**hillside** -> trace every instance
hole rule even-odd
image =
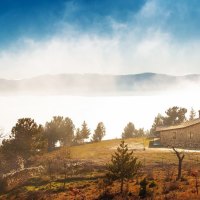
[[[37,156],[31,160],[34,164],[31,169],[39,165],[47,168],[47,172],[43,172],[39,175],[35,175],[23,176],[25,171],[27,174],[28,168],[15,173],[20,175],[20,178],[15,178],[15,182],[17,179],[22,180],[14,188],[7,193],[0,196],[0,199],[35,199],[39,200],[46,199],[55,199],[59,200],[64,199],[72,200],[77,199],[85,199],[90,200],[99,199],[104,190],[103,188],[102,181],[106,171],[106,163],[110,163],[111,156],[116,150],[121,140],[118,139],[114,140],[109,140],[96,143],[92,143],[71,147],[70,149],[66,148],[62,148],[52,152],[41,156]],[[149,140],[144,138],[135,138],[131,139],[127,139],[125,143],[128,143],[129,149],[134,150],[134,156],[136,156],[142,164],[142,170],[137,178],[132,179],[129,183],[129,197],[126,199],[137,199],[140,187],[137,181],[141,180],[145,177],[150,181],[154,181],[157,185],[154,191],[153,191],[155,199],[181,199],[185,200],[189,197],[192,199],[197,199],[195,192],[195,179],[189,174],[189,170],[194,169],[198,166],[199,162],[195,158],[199,156],[199,152],[187,153],[184,162],[184,169],[183,171],[184,179],[177,183],[175,180],[177,172],[177,158],[171,150],[159,149],[149,149],[148,144]],[[118,192],[120,183],[116,182],[112,185],[107,187],[110,196],[107,199],[123,199]],[[59,167],[61,167],[68,151],[70,151],[71,157],[67,171],[67,177],[65,182],[63,178],[63,172],[59,173]]]
[[[141,74],[119,75],[111,75],[89,74],[69,74],[49,75],[45,75],[32,78],[28,79],[14,80],[10,80],[0,79],[0,95],[24,95],[28,94],[39,95],[89,95],[93,96],[98,95],[152,95],[161,93],[164,91],[180,90],[180,89],[189,87],[198,86],[200,82],[200,75],[173,76],[163,74],[147,73],[143,73]]]

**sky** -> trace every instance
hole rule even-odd
[[[77,73],[125,74],[131,74],[147,72],[164,73],[175,75],[196,74],[200,74],[200,0],[194,0],[98,0],[0,0],[0,78],[13,79],[27,78],[44,74]]]
[[[16,123],[18,119],[25,117],[30,117],[36,121],[39,124],[45,125],[46,121],[51,121],[53,116],[62,116],[71,118],[76,128],[80,128],[84,120],[85,120],[92,135],[98,123],[102,121],[106,128],[106,135],[104,139],[120,138],[123,131],[128,122],[132,122],[137,129],[142,128],[145,130],[150,129],[157,114],[160,113],[165,117],[165,111],[170,107],[177,105],[188,109],[187,119],[192,106],[196,112],[196,117],[198,117],[200,94],[189,94],[191,95],[186,94],[176,95],[177,94],[162,96],[148,96],[144,97],[140,96],[102,97],[90,97],[48,96],[28,96],[4,97],[0,96],[0,108],[2,115],[0,115],[0,127],[5,134],[9,135],[12,128]]]
[[[148,72],[176,75],[200,74],[200,0],[194,0],[0,0],[0,78],[7,79],[19,79],[28,78],[45,74],[77,73],[120,74],[132,74]],[[109,97],[105,98],[73,97],[20,97],[0,97],[0,110],[5,114],[0,116],[0,126],[8,133],[18,118],[25,117],[32,117],[38,122],[43,124],[54,115],[71,116],[78,128],[83,120],[87,121],[93,131],[98,121],[104,121],[108,131],[108,138],[119,137],[124,127],[131,120],[138,128],[142,127],[149,129],[155,117],[159,112],[163,114],[168,107],[176,105],[185,107],[189,109],[193,107],[198,111],[200,98],[198,94],[200,84],[196,82],[196,87],[193,86],[182,95],[178,93],[159,97],[123,97],[115,98]]]

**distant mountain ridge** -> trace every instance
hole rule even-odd
[[[47,75],[38,76],[33,78],[17,80],[12,80],[0,79],[0,95],[27,95],[29,94],[38,95],[92,95],[152,95],[171,90],[178,89],[183,89],[183,87],[190,86],[200,87],[200,75],[196,74],[181,76],[173,76],[164,74],[148,73],[143,73],[139,74],[117,75],[90,74],[69,74]]]

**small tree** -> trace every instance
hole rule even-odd
[[[154,135],[156,132],[156,128],[160,126],[163,126],[163,116],[159,113],[155,118],[151,128],[150,131],[150,135]]]
[[[59,141],[62,147],[63,146],[69,146],[71,145],[74,138],[74,131],[75,127],[72,120],[71,119],[67,117],[65,118],[61,116],[54,116],[52,120],[51,121],[46,123],[45,128],[45,136],[47,140],[48,146],[48,150],[50,151],[54,149],[57,142]]]
[[[136,136],[139,137],[143,137],[145,134],[144,128],[139,128],[136,132]]]
[[[182,162],[184,158],[185,157],[184,152],[181,152],[177,151],[173,146],[172,148],[174,151],[178,159],[178,171],[177,180],[180,180],[182,175]]]
[[[135,136],[136,132],[136,130],[134,124],[131,122],[130,121],[124,129],[124,132],[122,134],[122,138],[124,139],[129,138],[133,138]]]
[[[120,185],[121,183],[120,190],[123,194],[124,182],[132,178],[136,175],[138,171],[141,166],[141,164],[136,157],[133,156],[133,151],[129,152],[128,146],[123,140],[120,145],[114,155],[112,155],[111,163],[108,165],[108,169],[107,178],[114,181],[115,180],[120,180]]]
[[[165,117],[163,117],[163,124],[164,126],[168,126],[177,125],[183,123],[186,119],[186,118],[185,114],[187,113],[187,109],[185,108],[183,108],[175,106],[170,108],[165,112],[167,116]]]
[[[189,119],[190,121],[195,119],[196,115],[196,113],[194,109],[192,108],[191,107],[190,116],[189,114]]]
[[[92,139],[93,142],[97,142],[101,141],[104,136],[105,136],[105,131],[106,133],[105,127],[103,123],[104,122],[99,122],[101,123],[98,123],[97,127],[94,132]]]
[[[90,131],[87,126],[87,123],[84,121],[82,125],[81,133],[81,137],[84,139],[88,139],[90,135]]]
[[[36,154],[40,151],[40,147],[39,145],[40,141],[40,137],[43,131],[43,129],[41,125],[37,125],[37,124],[33,119],[29,118],[22,118],[18,120],[16,124],[12,129],[11,131],[11,135],[9,139],[3,140],[2,145],[2,150],[6,157],[8,157],[7,155],[11,156],[14,155],[14,156],[18,155],[20,156],[24,158],[22,159],[27,159],[31,156]]]
[[[76,130],[76,132],[73,142],[75,145],[80,144],[82,144],[84,142],[84,138],[82,136],[81,131],[78,127]]]

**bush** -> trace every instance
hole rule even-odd
[[[150,188],[155,188],[157,185],[155,181],[154,180],[150,182],[149,187]]]
[[[145,177],[140,183],[140,189],[139,196],[142,198],[146,198],[147,194],[147,188],[148,182]]]

